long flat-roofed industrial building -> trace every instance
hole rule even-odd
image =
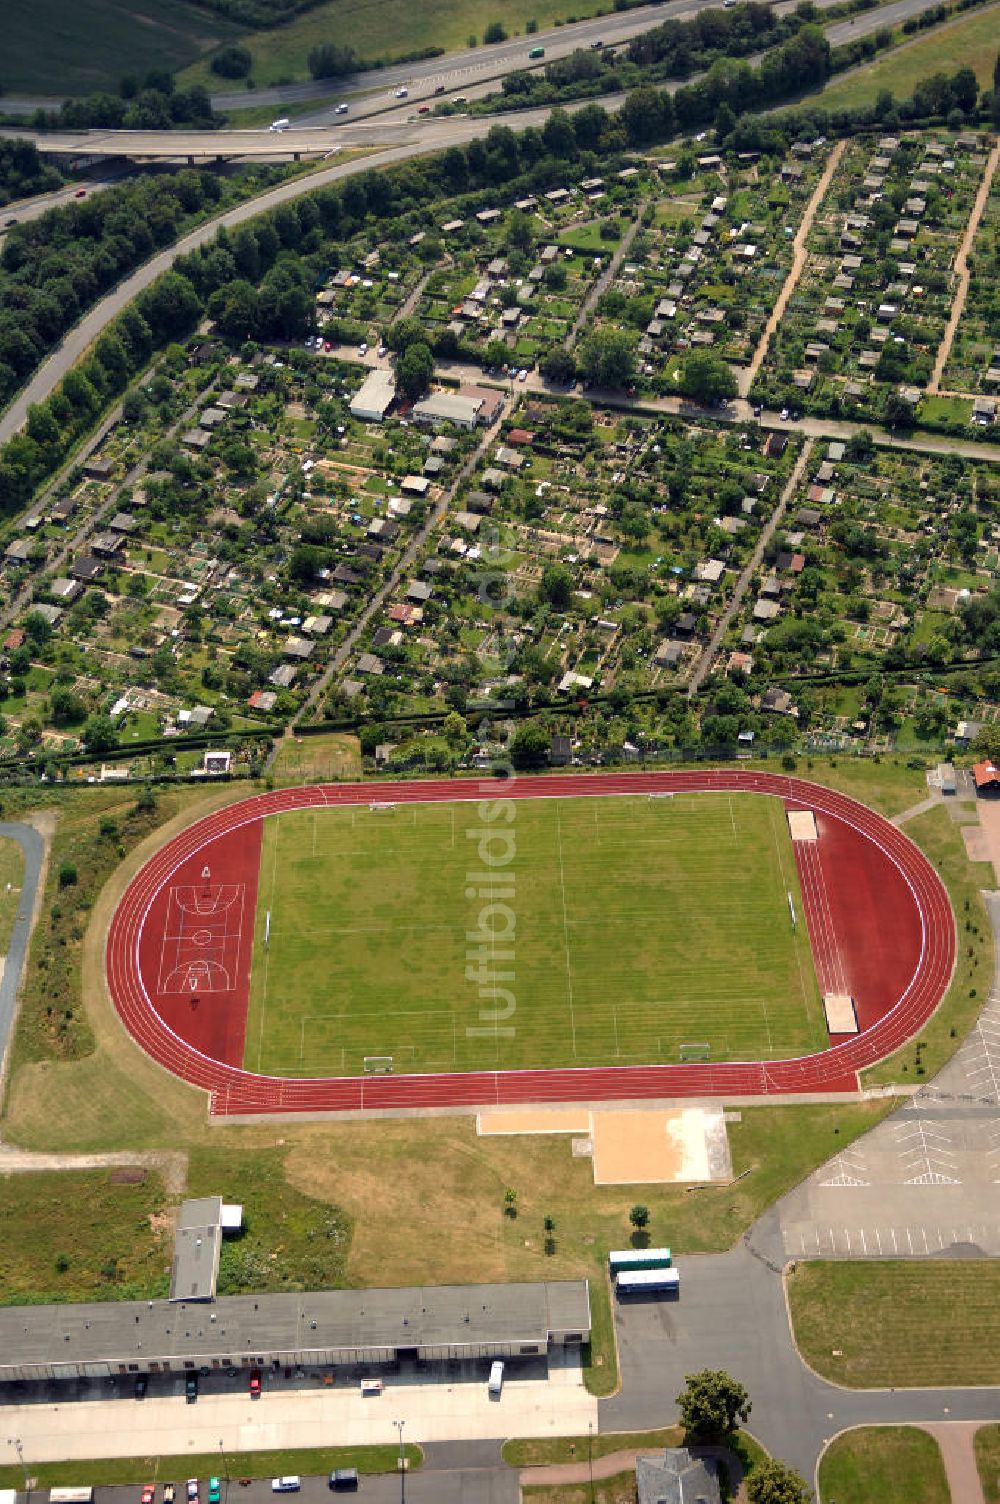
[[[525,1283],[328,1291],[306,1294],[267,1294],[226,1297],[205,1301],[166,1300],[0,1307],[0,1381],[99,1377],[280,1364],[313,1367],[395,1363],[409,1359],[428,1361],[544,1357],[552,1348],[578,1346],[590,1339],[589,1286],[586,1280]]]

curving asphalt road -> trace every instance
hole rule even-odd
[[[26,959],[32,928],[35,903],[45,855],[45,841],[34,827],[22,823],[0,822],[0,836],[14,840],[21,847],[25,865],[18,911],[0,985],[0,1082],[2,1082],[16,1011],[17,998]]]

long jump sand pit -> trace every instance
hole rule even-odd
[[[508,1109],[479,1113],[476,1126],[480,1135],[542,1133],[585,1135],[590,1147],[595,1185],[703,1182],[731,1178],[732,1170],[723,1109],[714,1106],[642,1107],[612,1109],[546,1108]],[[578,1152],[580,1137],[574,1137],[573,1152]]]

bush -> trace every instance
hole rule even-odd
[[[77,869],[75,865],[71,863],[65,863],[60,866],[58,877],[60,887],[65,888],[70,886],[74,886],[77,882]]]
[[[492,45],[504,42],[508,39],[508,34],[500,21],[493,21],[488,24],[484,32],[483,39],[485,45]]]
[[[250,74],[252,66],[252,55],[247,47],[236,44],[223,47],[211,60],[210,69],[218,76],[232,79],[245,78]]]

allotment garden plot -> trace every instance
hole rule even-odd
[[[751,795],[696,794],[662,798],[550,799],[506,805],[469,803],[294,811],[265,820],[244,1066],[273,1075],[348,1075],[363,1072],[365,1057],[392,1056],[395,1072],[670,1062],[681,1058],[683,1045],[707,1044],[714,1060],[788,1057],[823,1048],[827,1040],[784,810],[778,800]],[[482,855],[511,856],[501,867],[480,860]],[[496,998],[480,995],[494,985],[505,992]],[[800,922],[792,929],[789,893]]]

